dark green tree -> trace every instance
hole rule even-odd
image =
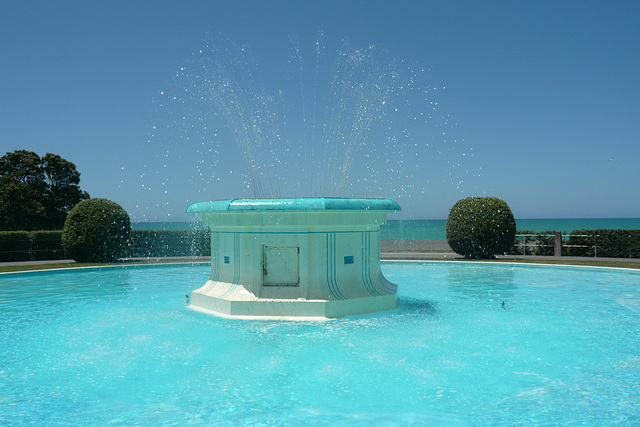
[[[18,150],[5,155],[0,158],[0,230],[32,230],[36,229],[45,222],[45,203],[46,186],[40,158],[36,153],[24,150]]]
[[[70,210],[81,201],[89,198],[89,194],[79,188],[80,174],[76,169],[75,164],[66,160],[58,155],[47,153],[42,159],[43,169],[47,186],[47,190],[45,195],[47,220],[46,229],[61,229]]]
[[[13,152],[8,152],[0,158],[0,230],[20,230],[61,229],[68,213],[78,202],[89,198],[89,194],[79,188],[80,175],[74,164],[57,155],[49,153],[42,158],[36,153],[25,150],[17,150]]]

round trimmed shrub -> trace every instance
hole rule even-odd
[[[131,228],[129,215],[120,205],[107,199],[88,199],[80,202],[71,210],[66,219],[63,230],[62,241],[63,247],[67,249],[72,258],[79,262],[111,262],[122,256],[129,241]]]
[[[483,259],[492,258],[497,254],[503,254],[509,252],[514,242],[516,231],[516,223],[511,210],[505,201],[494,197],[470,197],[460,200],[454,204],[449,213],[446,224],[446,234],[447,240],[452,250],[466,258],[475,259]]]

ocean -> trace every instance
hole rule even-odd
[[[640,229],[640,218],[585,218],[581,219],[516,219],[517,230],[538,232],[545,231],[561,231],[565,234],[577,229]],[[446,220],[390,220],[381,230],[381,239],[430,240],[446,240],[445,229]],[[136,222],[131,224],[134,230],[183,230],[199,228],[201,224],[193,222]]]

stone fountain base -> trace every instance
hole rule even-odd
[[[199,290],[192,293],[192,309],[225,317],[252,319],[267,319],[280,318],[284,320],[327,320],[352,315],[391,310],[396,308],[396,294],[376,297],[366,297],[342,301],[318,300],[268,299],[255,298],[243,300],[226,298],[209,294],[200,294]]]
[[[199,202],[190,205],[187,212],[202,213],[204,225],[211,229],[212,272],[210,278],[203,287],[191,293],[191,308],[229,317],[251,318],[327,319],[392,309],[396,307],[396,286],[385,279],[380,269],[380,225],[386,223],[388,211],[401,210],[393,200],[380,199],[302,198],[298,199],[239,199],[223,201]]]

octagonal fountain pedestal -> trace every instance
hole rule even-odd
[[[203,224],[211,229],[211,276],[203,287],[191,292],[191,308],[227,317],[252,318],[327,319],[396,308],[396,286],[385,278],[380,269],[380,226],[386,223],[388,212],[401,210],[395,201],[386,199],[316,198],[297,198],[293,199],[242,199],[197,202],[187,207],[187,212],[202,214]]]

